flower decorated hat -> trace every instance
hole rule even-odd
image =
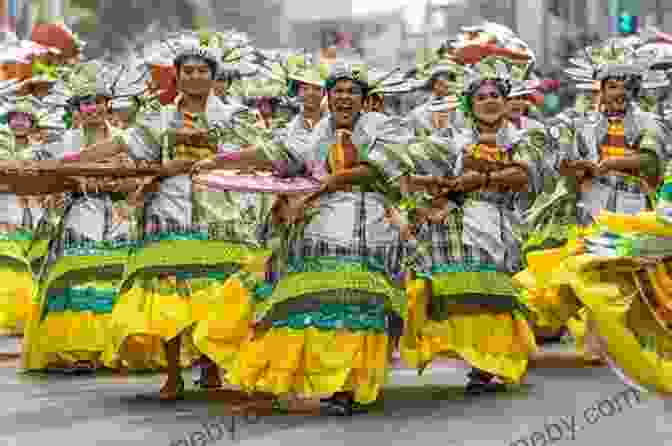
[[[448,50],[454,60],[460,64],[469,65],[475,64],[487,57],[496,56],[502,57],[517,63],[529,63],[534,57],[527,44],[517,37],[513,31],[507,27],[493,22],[485,22],[476,26],[462,28],[462,34],[446,43]]]
[[[40,45],[53,54],[62,55],[66,57],[73,57],[79,54],[84,50],[86,43],[80,39],[78,35],[62,20],[52,23],[47,23],[44,16],[46,12],[42,7],[40,7],[31,33],[30,40],[35,43]]]
[[[305,55],[294,55],[288,57],[287,62],[288,73],[287,73],[289,81],[296,81],[314,85],[324,87],[328,76],[328,72],[325,66],[315,64],[310,62]]]
[[[93,60],[76,64],[63,71],[58,84],[54,87],[54,91],[52,96],[57,104],[67,110],[63,118],[68,127],[72,124],[71,117],[71,109],[83,99],[93,99],[98,96],[106,97],[113,105],[115,100],[129,99],[133,97],[141,95],[144,90],[144,76],[138,76],[138,73],[127,66],[117,66],[97,60]]]
[[[624,39],[615,38],[608,40],[603,46],[588,47],[583,50],[583,57],[569,59],[572,67],[565,71],[577,85],[577,89],[587,91],[599,92],[601,88],[601,82],[611,77],[622,78],[628,80],[628,87],[643,90],[666,88],[669,82],[665,75],[659,71],[665,68],[667,53],[661,48],[651,44],[647,44],[641,39]]]

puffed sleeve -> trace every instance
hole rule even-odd
[[[384,115],[370,113],[366,116],[370,121],[366,126],[366,131],[371,140],[370,144],[362,146],[360,150],[360,161],[374,167],[379,174],[385,177],[387,182],[392,182],[396,181],[403,175],[407,173],[407,169],[399,159],[390,155],[387,145],[405,145],[412,142],[412,136],[406,126],[404,126],[400,118],[391,118]]]
[[[528,177],[528,190],[517,194],[517,200],[521,210],[523,211],[530,208],[538,195],[542,193],[544,188],[544,165],[543,156],[544,134],[543,132],[534,131],[529,133],[513,147],[513,160],[522,163],[526,166]]]
[[[660,119],[649,113],[642,113],[638,119],[639,135],[639,147],[641,162],[641,169],[643,177],[657,178],[662,176],[667,162],[670,158],[668,142],[672,136],[669,130]]]
[[[144,114],[134,126],[119,135],[127,147],[129,156],[134,160],[160,161],[162,158],[162,146],[161,142],[163,131],[163,121],[161,113]]]

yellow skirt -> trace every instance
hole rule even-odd
[[[567,286],[566,271],[563,265],[563,261],[568,258],[580,254],[583,250],[582,237],[589,231],[584,229],[560,248],[535,251],[527,255],[527,268],[513,276],[514,285],[520,289],[520,299],[532,313],[535,325],[556,330],[568,324],[569,319],[575,315],[580,306]]]
[[[33,353],[29,369],[43,369],[49,366],[64,366],[71,365],[78,361],[95,361],[99,359],[105,347],[108,337],[111,314],[95,314],[90,311],[80,312],[66,311],[61,313],[50,313],[42,322],[38,322],[32,331],[30,338],[31,349]]]
[[[608,259],[584,255],[567,259],[565,269],[573,274],[570,284],[576,295],[587,308],[587,318],[593,322],[597,333],[587,333],[586,337],[597,336],[607,354],[628,378],[641,386],[663,393],[672,392],[672,337],[667,329],[662,328],[638,293],[631,273],[637,266],[628,266],[626,259]],[[641,342],[645,338],[653,339],[653,345],[646,346]]]
[[[409,301],[407,326],[400,344],[400,351],[402,358],[410,367],[422,369],[438,356],[461,358],[477,368],[514,383],[518,383],[526,373],[529,355],[537,350],[535,338],[526,320],[510,313],[494,314],[455,315],[444,321],[429,321],[425,313],[426,303],[424,280],[416,280],[408,286]]]
[[[125,363],[137,364],[142,363],[152,364],[155,368],[167,366],[163,343],[182,335],[180,363],[185,367],[190,366],[199,356],[191,337],[193,327],[197,320],[195,316],[198,300],[208,293],[185,295],[173,278],[166,279],[140,279],[135,281],[130,289],[121,293],[112,313],[110,324],[110,336],[103,355],[105,365],[113,368]],[[214,285],[208,290],[215,295],[223,285]]]
[[[284,327],[271,329],[242,346],[237,360],[228,371],[228,381],[248,391],[267,392],[280,396],[298,394],[308,397],[325,397],[337,392],[353,391],[355,400],[360,403],[367,404],[375,401],[388,376],[388,337],[384,334],[343,330],[320,330],[316,328],[294,329]]]
[[[24,326],[31,312],[31,305],[34,288],[34,283],[31,271],[24,265],[18,262],[10,261],[10,263],[0,267],[0,330],[6,334],[22,334],[24,330]]]
[[[209,292],[203,292],[193,298],[192,314],[197,322],[194,328],[192,337],[195,347],[223,369],[227,370],[234,366],[237,360],[241,345],[250,337],[254,316],[254,285],[260,282],[252,275],[243,272],[234,274],[224,284]]]

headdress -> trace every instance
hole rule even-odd
[[[34,25],[31,35],[30,40],[46,48],[47,50],[56,54],[66,54],[83,51],[86,43],[81,40],[78,35],[71,30],[63,21],[55,23],[38,23]]]
[[[122,65],[121,67],[95,60],[73,65],[62,71],[59,83],[55,86],[52,97],[62,107],[66,108],[66,112],[63,118],[69,128],[71,121],[71,114],[70,107],[74,104],[73,100],[83,97],[105,96],[112,100],[130,98],[142,94],[145,88],[144,82],[147,74],[138,71],[138,67],[133,67]]]
[[[484,22],[482,25],[461,28],[463,33],[478,33],[483,38],[477,39],[468,39],[462,34],[447,42],[447,47],[452,54],[451,57],[458,63],[470,65],[475,64],[487,57],[496,56],[505,58],[517,63],[525,63],[534,62],[535,56],[526,43],[516,36],[512,30],[505,26],[491,22]]]
[[[230,30],[225,32],[204,30],[198,32],[199,44],[203,47],[209,48],[218,58],[218,75],[225,71],[229,71],[235,66],[249,61],[252,56],[253,50],[251,46],[251,40],[246,34],[234,30]]]
[[[512,81],[515,76],[512,72],[512,65],[509,60],[491,56],[471,67],[465,67],[456,65],[456,71],[461,73],[460,77],[462,86],[460,95],[458,98],[459,104],[458,108],[467,116],[470,116],[472,112],[472,97],[482,83],[486,81],[491,81],[495,83],[502,89],[502,93],[506,96],[510,94],[512,86]]]
[[[287,75],[289,81],[298,81],[322,87],[324,87],[328,74],[327,66],[312,64],[305,55],[296,55],[287,57]]]
[[[419,51],[416,57],[416,68],[413,70],[415,79],[409,81],[417,88],[429,88],[433,80],[441,75],[454,76],[454,71],[453,66],[456,62],[454,58],[442,54],[438,51],[426,51]]]
[[[90,61],[82,63],[76,64],[61,71],[60,81],[56,88],[56,93],[67,98],[94,96],[100,95],[110,97],[114,96],[113,86],[115,79],[115,75],[119,75],[120,67],[114,67],[101,61]]]
[[[463,84],[462,93],[469,95],[473,94],[481,83],[489,80],[497,82],[505,86],[507,95],[511,89],[512,83],[516,78],[516,76],[520,77],[524,76],[524,72],[515,70],[507,60],[497,57],[488,57],[471,67],[464,67]]]
[[[589,47],[583,50],[584,57],[570,59],[573,68],[565,70],[567,74],[585,90],[599,90],[600,82],[610,77],[622,77],[628,79],[632,86],[643,89],[652,89],[666,87],[665,78],[655,71],[664,68],[665,54],[660,48],[650,44],[642,44],[641,38],[628,40],[615,38],[607,41],[605,45],[598,47]]]
[[[407,93],[415,88],[415,84],[407,80],[402,72],[398,68],[391,71],[384,71],[371,67],[369,70],[369,95],[377,94],[388,95]]]
[[[612,39],[602,46],[592,47],[588,47],[583,50],[583,57],[570,59],[570,63],[574,66],[564,71],[573,79],[580,83],[591,83],[596,80],[600,81],[612,76],[627,77],[634,79],[641,78],[645,73],[647,66],[638,59],[634,48],[622,40]]]

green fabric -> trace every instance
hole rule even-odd
[[[120,249],[116,252],[112,251],[108,255],[100,256],[66,256],[59,258],[50,270],[47,276],[41,285],[42,294],[56,283],[56,281],[62,278],[67,274],[80,270],[85,270],[89,269],[96,270],[100,270],[107,267],[114,267],[125,264],[128,258],[128,250],[124,249]]]
[[[0,233],[0,241],[31,241],[33,238],[33,231],[26,229],[17,229],[16,231],[10,232],[4,232]]]
[[[243,244],[209,240],[205,241],[185,238],[176,240],[165,237],[162,241],[147,244],[139,250],[133,252],[129,257],[126,275],[124,280],[125,284],[136,274],[142,270],[154,267],[176,267],[176,271],[181,266],[241,264],[260,257],[270,257],[272,251],[248,246]]]
[[[505,296],[512,297],[517,296],[517,292],[514,287],[510,274],[493,271],[481,271],[477,272],[445,273],[434,276],[432,281],[433,285],[433,296],[447,296],[472,295],[476,294],[490,296]]]
[[[354,331],[361,331],[366,330],[380,332],[385,332],[386,324],[385,312],[381,306],[373,305],[322,304],[319,311],[290,314],[287,319],[277,320],[273,321],[273,327],[288,327],[294,329],[304,329],[310,327],[329,330],[346,329]]]
[[[376,259],[369,258],[349,257],[313,257],[291,258],[288,264],[288,272],[293,273],[324,272],[340,271],[341,272],[378,272],[383,273],[385,269],[383,264],[375,261]]]
[[[82,241],[75,244],[67,245],[64,249],[63,256],[115,256],[120,252],[127,253],[129,249],[130,249],[138,245],[135,241]]]
[[[659,162],[659,158],[655,151],[651,150],[640,149],[640,172],[643,177],[659,177],[662,173],[661,163]]]
[[[87,288],[72,288],[66,289],[64,293],[56,296],[49,296],[47,300],[46,313],[55,313],[68,311],[79,312],[91,311],[96,314],[102,314],[111,313],[118,296],[118,289],[102,289],[91,287]]]
[[[447,273],[481,272],[496,272],[497,270],[496,265],[486,264],[439,264],[433,266],[431,271],[429,274],[425,273],[416,273],[417,278],[423,278],[432,279],[432,276]]]
[[[277,284],[272,295],[258,304],[255,310],[255,319],[261,321],[274,305],[291,299],[309,295],[322,295],[333,303],[353,304],[364,303],[373,295],[382,295],[390,300],[391,309],[402,314],[406,311],[401,301],[403,291],[395,288],[387,278],[382,273],[362,272],[356,272],[331,271],[323,272],[294,273],[287,276]]]

